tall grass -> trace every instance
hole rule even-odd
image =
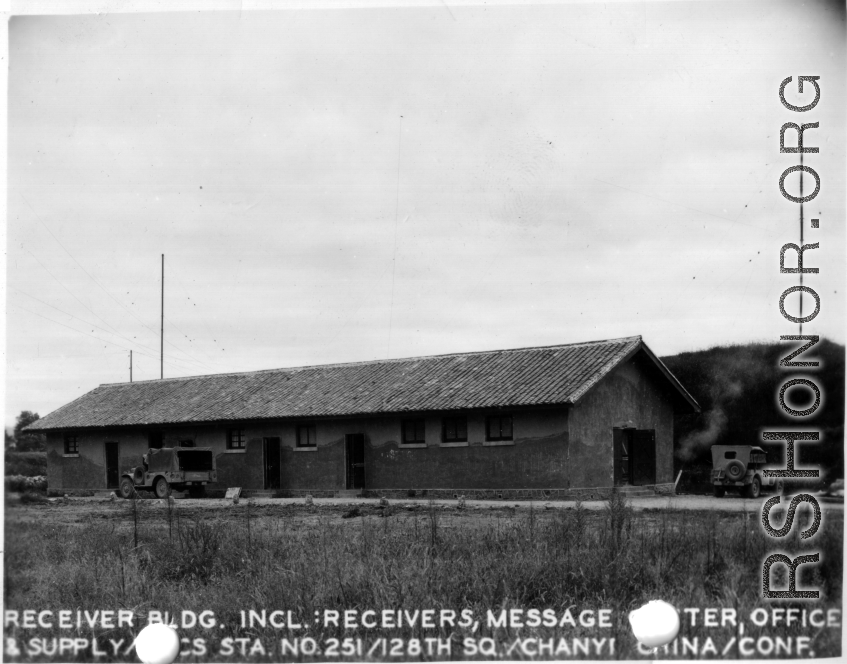
[[[291,515],[284,510],[270,517],[257,507],[243,505],[197,520],[180,516],[180,507],[139,509],[134,500],[111,520],[91,519],[78,525],[35,524],[7,539],[5,602],[7,609],[130,608],[145,616],[147,611],[213,610],[226,629],[199,636],[262,636],[271,639],[304,633],[239,627],[239,609],[291,609],[300,623],[314,625],[314,612],[326,609],[472,609],[480,619],[490,611],[513,608],[612,609],[615,621],[612,635],[585,628],[542,628],[520,632],[545,636],[617,636],[617,658],[638,657],[625,614],[647,600],[661,598],[681,607],[735,607],[743,614],[766,604],[760,599],[762,559],[774,550],[795,551],[801,546],[796,536],[780,543],[764,535],[755,515],[673,511],[633,512],[623,496],[614,494],[603,511],[590,512],[584,509],[477,512],[442,508],[431,503],[411,512],[392,507],[359,519],[341,519],[340,508],[311,508],[308,514]],[[799,584],[822,587],[824,605],[841,606],[841,515],[828,512],[826,524],[812,542],[823,558],[812,574],[801,572]],[[461,628],[430,630],[407,627],[392,631],[390,637],[459,636]],[[309,633],[314,638],[361,636],[373,638],[373,632],[314,626]],[[822,633],[814,650],[837,655],[840,641]],[[515,631],[489,628],[483,623],[475,635],[503,640],[513,637]],[[700,628],[684,627],[684,635],[695,636]]]

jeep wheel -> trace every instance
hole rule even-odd
[[[726,493],[726,489],[723,486],[715,485],[713,487],[714,496],[718,498],[724,497]]]
[[[121,497],[125,499],[131,499],[135,494],[135,487],[132,481],[129,477],[123,477],[120,483],[119,492]]]
[[[758,498],[761,493],[761,480],[757,477],[753,477],[751,484],[746,487],[745,496],[751,498]]]
[[[158,477],[154,485],[154,491],[157,498],[164,499],[168,497],[170,493],[170,488],[167,482],[164,477]]]
[[[784,481],[782,480],[778,480],[775,485],[774,490],[775,495],[782,495],[784,491]]]

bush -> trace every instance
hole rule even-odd
[[[47,475],[47,466],[46,453],[42,452],[31,452],[11,451],[7,450],[5,453],[5,475],[21,475],[30,477],[39,476]]]
[[[50,503],[46,496],[42,493],[38,493],[33,491],[26,491],[20,495],[20,502],[26,504],[43,504]]]
[[[17,492],[21,493],[28,492],[46,492],[47,488],[47,478],[43,476],[30,477],[19,475],[13,475],[5,477],[5,487],[7,491]]]

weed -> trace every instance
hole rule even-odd
[[[49,503],[48,498],[42,493],[31,490],[25,490],[20,496],[20,502],[26,504],[45,504]]]
[[[612,609],[617,617],[647,600],[660,597],[678,606],[723,606],[736,608],[742,615],[766,604],[761,599],[761,561],[774,546],[754,518],[667,510],[661,512],[633,512],[624,496],[612,496],[603,511],[590,512],[578,504],[572,509],[532,510],[530,512],[441,510],[433,502],[419,510],[397,510],[376,527],[374,516],[361,516],[360,523],[343,519],[337,507],[322,511],[320,505],[297,516],[280,509],[277,515],[245,507],[245,514],[230,512],[196,521],[175,509],[169,521],[165,508],[121,511],[119,520],[92,519],[79,523],[35,521],[7,540],[5,608],[59,610],[68,606],[94,610],[109,606],[149,607],[175,614],[182,610],[213,610],[220,623],[228,626],[222,636],[244,636],[229,630],[240,623],[239,609],[292,607],[293,619],[303,624],[314,620],[314,611],[396,607],[469,609],[478,615],[512,608],[549,608],[561,612],[574,605]],[[842,514],[829,511],[814,546],[821,551],[821,565],[801,573],[800,586],[820,585],[823,609],[841,606]],[[367,636],[366,632],[328,626],[315,629],[315,638]],[[838,654],[839,645],[826,634],[814,636],[814,651]],[[638,658],[625,627],[621,633],[618,656],[625,659]],[[790,555],[809,544],[798,539],[786,538],[780,548]],[[392,634],[400,639],[418,635],[414,627],[397,628]],[[704,628],[687,626],[686,637],[714,635]],[[279,638],[277,630],[255,628],[255,637]],[[502,637],[484,624],[476,636]],[[597,633],[573,629],[573,636],[591,636]],[[250,509],[250,535],[246,533],[246,510]],[[784,635],[799,634],[793,626]],[[774,583],[785,583],[776,573]]]

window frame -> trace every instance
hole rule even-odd
[[[421,416],[416,418],[403,418],[401,421],[401,446],[426,446],[426,419]],[[414,440],[408,440],[406,435],[410,426],[414,428]],[[422,427],[418,432],[418,426]],[[418,438],[419,432],[422,437]]]
[[[296,448],[301,449],[317,449],[317,428],[315,423],[311,422],[304,422],[296,425],[295,429],[296,443]],[[302,430],[307,430],[307,441],[305,445],[302,441],[303,438],[301,434]],[[307,442],[311,437],[312,443]]]
[[[246,437],[243,428],[229,428],[226,432],[226,449],[229,451],[246,451]],[[234,444],[234,439],[237,438],[237,444]]]
[[[63,437],[63,447],[65,456],[79,456],[79,435],[76,433],[65,433]],[[70,439],[73,439],[73,450],[70,446]]]
[[[512,413],[505,413],[485,416],[485,438],[486,442],[514,442],[514,419]],[[502,421],[508,418],[510,434],[507,436],[502,435]],[[498,423],[498,436],[492,436],[492,423],[495,419]]]
[[[468,419],[466,415],[454,415],[450,416],[444,416],[442,419],[442,443],[464,443],[468,442]],[[456,426],[456,422],[463,421],[464,435],[459,437],[458,433],[453,437],[448,437],[447,432],[447,423],[451,420],[454,422],[453,429],[458,432],[458,426]]]

